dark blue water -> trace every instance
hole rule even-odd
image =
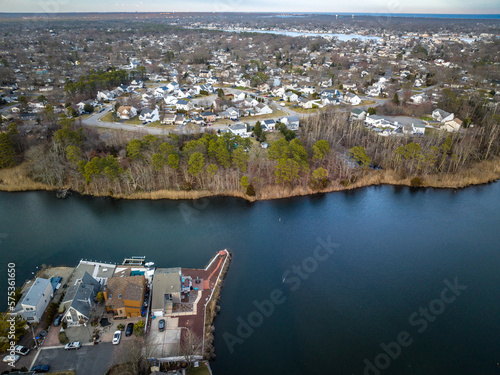
[[[61,201],[48,192],[0,193],[0,249],[5,269],[8,262],[16,262],[18,282],[23,282],[39,264],[74,265],[82,258],[118,262],[129,255],[145,255],[159,266],[202,267],[218,249],[229,248],[234,256],[221,295],[221,311],[215,322],[216,359],[211,363],[215,374],[332,374],[347,375],[370,374],[499,374],[500,353],[500,183],[460,190],[415,190],[385,186],[317,196],[251,203],[232,198],[216,198],[198,201],[121,201],[74,196]],[[0,285],[6,285],[6,271],[0,273]],[[454,294],[445,280],[459,285]],[[381,348],[385,343],[392,358]]]

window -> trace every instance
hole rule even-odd
[[[113,298],[112,297],[112,294],[109,294],[108,300],[109,299]]]
[[[122,294],[119,294],[118,298],[121,299],[122,298]]]

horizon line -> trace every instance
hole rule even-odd
[[[121,12],[113,11],[74,11],[54,12],[32,11],[34,12],[16,11],[0,11],[0,14],[144,14],[153,13],[157,14],[168,13],[190,13],[213,14],[217,13],[240,14],[311,14],[311,15],[315,14],[332,15],[336,14],[357,15],[355,14],[368,15],[399,15],[462,15],[479,16],[483,15],[496,16],[500,17],[500,13],[419,13],[411,12],[407,13],[375,12],[338,12],[332,11],[318,12],[296,11],[119,11]]]

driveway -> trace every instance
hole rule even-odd
[[[77,375],[104,375],[113,363],[113,354],[116,347],[110,343],[82,346],[80,349],[67,351],[62,348],[57,348],[41,349],[33,365],[46,364],[50,365],[51,372],[71,370],[75,371]]]

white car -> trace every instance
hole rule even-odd
[[[121,337],[122,332],[119,330],[118,330],[114,332],[112,343],[116,345],[117,344],[119,344]]]
[[[15,353],[22,355],[25,355],[29,353],[30,351],[31,350],[21,345],[16,345],[14,349],[15,349]]]
[[[66,344],[64,348],[66,350],[76,350],[80,348],[81,346],[80,342],[71,342],[67,344]]]
[[[17,362],[19,360],[20,356],[18,355],[8,355],[3,358],[3,362]]]

